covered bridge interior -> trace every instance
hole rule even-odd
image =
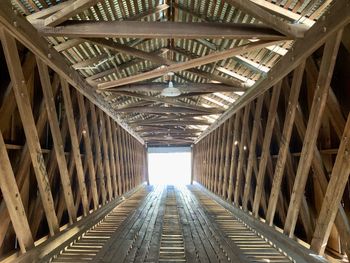
[[[347,262],[350,255],[350,116],[350,0],[91,0],[0,0],[0,262],[308,262]],[[149,184],[147,149],[149,147],[192,146],[192,185],[156,187]]]

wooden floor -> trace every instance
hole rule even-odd
[[[261,236],[242,222],[200,188],[196,186],[180,187],[167,186],[155,188],[143,188],[134,194],[119,205],[101,221],[58,254],[51,258],[51,262],[86,262],[90,261],[97,262],[294,262],[288,255],[274,246],[273,242]]]

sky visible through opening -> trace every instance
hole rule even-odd
[[[150,184],[155,185],[185,185],[190,184],[191,174],[191,152],[172,152],[170,153],[148,153],[148,164]]]

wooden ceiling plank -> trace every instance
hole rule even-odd
[[[154,106],[150,107],[126,107],[118,109],[116,109],[116,112],[124,112],[129,113],[136,112],[141,113],[158,114],[174,113],[195,114],[209,115],[214,114],[206,111],[205,111],[190,109],[182,107],[167,107]],[[221,112],[217,112],[218,115]]]
[[[108,103],[104,101],[101,95],[96,94],[95,90],[83,79],[81,75],[70,67],[62,56],[47,44],[47,42],[44,38],[40,37],[36,29],[23,17],[14,12],[9,1],[0,1],[0,23],[19,41],[36,55],[40,57],[47,65],[60,75],[64,77],[72,86],[112,117],[115,121],[131,134],[139,141],[143,144],[143,140],[132,130],[114,113],[112,108]]]
[[[317,82],[317,88],[315,92],[309,116],[307,127],[297,171],[287,215],[286,222],[284,228],[284,232],[291,237],[294,235],[294,231],[298,216],[303,195],[312,161],[313,154],[313,150],[316,145],[317,136],[320,126],[327,99],[330,82],[332,77],[340,42],[341,42],[342,34],[343,30],[341,29],[329,38],[326,43],[324,48],[324,52],[321,64],[319,75]]]
[[[197,93],[204,92],[239,92],[239,91],[243,92],[247,90],[246,88],[242,87],[231,86],[222,84],[206,83],[174,83],[174,86],[179,89],[182,93],[187,92],[192,92],[190,93],[199,92]],[[149,92],[161,92],[167,85],[167,83],[163,83],[149,82],[151,83],[129,84],[131,85],[120,86],[114,89],[108,89],[108,92],[120,91]]]
[[[43,63],[40,58],[37,58],[37,64],[41,83],[49,124],[54,146],[56,158],[59,170],[64,197],[69,217],[70,222],[76,222],[77,218],[77,212],[74,205],[72,189],[67,166],[67,163],[64,151],[64,145],[61,132],[56,110],[55,101],[51,85],[48,66]]]
[[[18,108],[23,125],[31,158],[37,181],[38,186],[46,216],[50,232],[53,235],[59,231],[59,225],[55,211],[54,204],[49,182],[46,168],[40,144],[39,138],[31,108],[28,92],[22,69],[15,39],[3,28],[1,28],[2,38],[1,40],[5,55],[9,71]]]
[[[26,15],[26,19],[32,23],[36,20],[38,19],[42,19],[47,17],[72,4],[75,0],[68,0],[70,1],[62,2],[61,3],[48,7],[50,8],[46,8],[34,13],[27,16]]]
[[[70,93],[69,86],[65,79],[61,77],[60,78],[65,108],[70,136],[71,144],[72,151],[78,180],[79,190],[81,196],[83,211],[84,216],[89,213],[89,207],[85,180],[85,176],[81,157],[80,148],[80,138],[78,138],[77,129],[75,122],[71,96]]]
[[[256,98],[267,90],[269,89],[293,70],[304,60],[308,57],[323,44],[333,34],[350,22],[350,18],[348,15],[350,12],[350,6],[346,0],[339,0],[332,5],[325,16],[321,19],[309,30],[305,34],[304,38],[296,40],[291,50],[275,64],[267,74],[265,78],[258,82],[253,86],[231,106],[226,112],[226,113],[220,116],[215,123],[204,132],[195,142],[199,141],[217,127],[250,101]]]
[[[314,26],[315,22],[315,21],[299,14],[289,10],[290,9],[285,8],[273,3],[266,0],[249,0],[252,2],[268,10],[287,18],[288,19],[292,20],[293,22],[297,22],[305,25],[308,27]]]
[[[159,102],[172,105],[190,109],[198,111],[212,113],[214,114],[220,112],[222,111],[216,108],[207,108],[195,105],[188,104],[183,102],[172,99],[166,98],[157,97],[149,96],[141,94],[129,92],[117,92],[120,94],[124,96],[130,96],[149,101]]]
[[[46,27],[39,24],[34,24],[41,35],[46,36],[77,38],[166,38],[197,39],[199,38],[210,39],[216,38],[243,39],[278,40],[286,40],[291,39],[270,28],[260,24],[236,23],[219,23],[215,22],[209,23],[179,22],[166,21],[164,22],[128,21],[82,21],[74,20],[58,27]],[[57,15],[66,8],[64,8],[53,16]],[[44,20],[46,22],[50,17]]]
[[[251,15],[265,24],[286,35],[287,36],[297,37],[300,38],[304,36],[305,29],[299,27],[295,25],[285,22],[266,10],[260,7],[251,1],[239,0],[225,0],[225,2],[241,10],[246,13]]]
[[[141,81],[165,75],[169,72],[176,72],[185,70],[201,66],[207,64],[211,63],[244,53],[254,50],[260,49],[264,47],[270,46],[280,42],[280,41],[260,41],[251,43],[219,52],[212,53],[208,55],[199,58],[184,62],[173,64],[166,67],[129,77],[121,79],[98,84],[97,87],[100,89],[106,89],[110,88],[124,85]]]
[[[44,21],[44,25],[47,26],[53,27],[58,25],[62,23],[75,15],[76,15],[90,7],[98,3],[101,0],[77,0],[72,2],[68,5],[58,11],[45,19]]]

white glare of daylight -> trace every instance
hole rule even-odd
[[[148,153],[149,180],[151,185],[185,185],[190,184],[191,172],[191,152],[177,152],[173,153]]]

